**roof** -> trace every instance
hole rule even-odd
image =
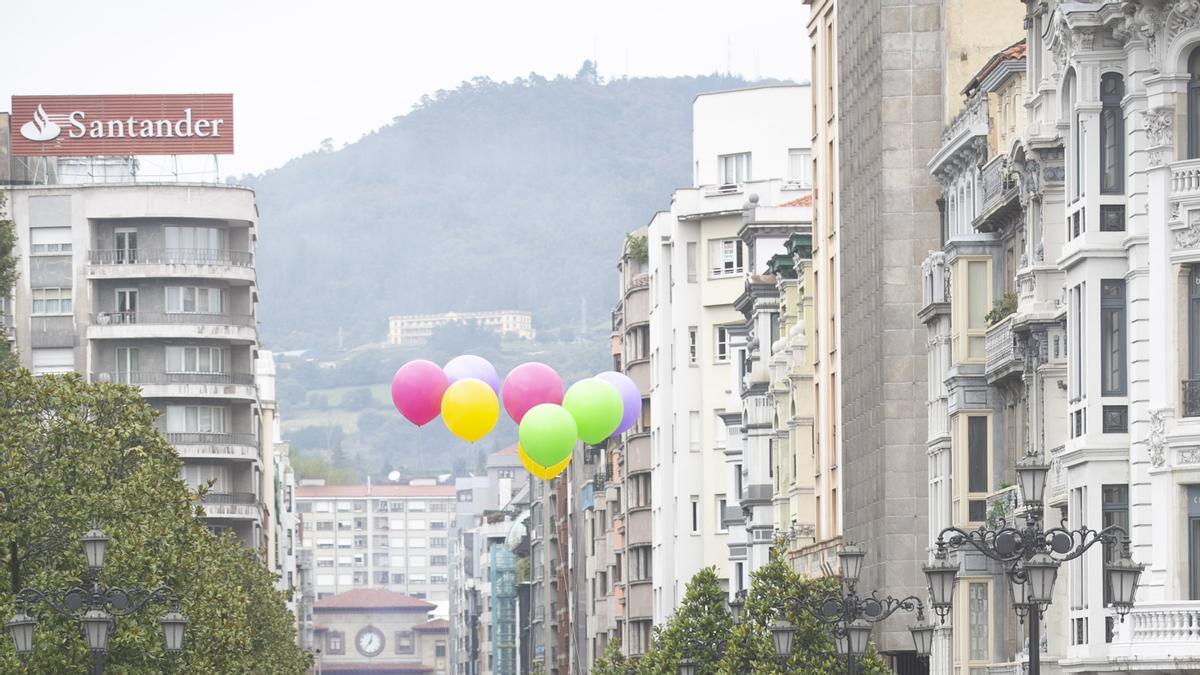
[[[972,78],[960,93],[967,94],[974,91],[1002,62],[1022,60],[1026,59],[1027,44],[1024,38],[992,56]]]
[[[329,610],[353,610],[376,609],[411,610],[430,611],[436,608],[436,604],[406,595],[383,589],[376,589],[364,588],[344,592],[316,601],[313,606],[314,611]]]
[[[434,619],[425,623],[414,626],[412,630],[421,631],[448,631],[449,623],[447,619]]]
[[[358,497],[362,498],[373,497],[442,497],[451,498],[456,497],[456,488],[452,485],[417,486],[407,485],[356,485],[312,486],[303,485],[297,487],[297,497],[302,498],[343,497]]]
[[[812,206],[813,201],[811,193],[807,195],[781,204],[779,205],[783,207],[807,207]]]
[[[514,456],[518,455],[518,444],[513,444],[513,445],[493,453],[493,456],[507,456],[509,455]]]
[[[360,673],[391,673],[395,674],[428,673],[434,672],[434,667],[418,663],[398,663],[376,662],[346,663],[333,663],[323,662],[320,668],[322,673],[341,673],[345,674]]]

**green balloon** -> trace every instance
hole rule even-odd
[[[529,458],[543,467],[551,467],[568,458],[573,452],[578,436],[576,424],[572,415],[559,405],[544,403],[531,408],[522,419],[519,425],[518,436],[520,444]]]
[[[569,388],[564,397],[562,405],[572,416],[577,424],[579,437],[589,444],[598,444],[610,436],[619,426],[623,416],[623,403],[619,392],[614,386],[605,381],[594,378],[589,378],[576,383]]]

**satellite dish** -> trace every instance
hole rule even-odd
[[[396,470],[392,470],[388,475],[388,479],[394,482],[399,480],[400,476],[400,472]]]

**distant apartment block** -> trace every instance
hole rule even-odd
[[[426,343],[435,329],[452,324],[459,324],[484,328],[502,335],[511,335],[525,339],[535,338],[535,332],[532,327],[532,316],[530,312],[520,311],[500,310],[496,311],[411,315],[394,316],[389,318],[388,343],[401,346],[418,346]]]
[[[301,517],[301,549],[310,553],[313,566],[313,588],[317,601],[345,591],[364,588],[386,589],[438,604],[434,614],[444,617],[449,613],[450,532],[455,516],[457,493],[454,485],[358,485],[346,486],[302,485],[297,488],[297,507]]]

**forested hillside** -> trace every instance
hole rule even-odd
[[[390,314],[511,308],[533,310],[536,327],[545,334],[604,326],[616,296],[615,262],[624,233],[647,223],[655,210],[669,206],[670,190],[690,183],[691,103],[697,93],[745,86],[744,80],[723,76],[625,79],[602,83],[587,63],[576,76],[548,79],[535,75],[502,84],[482,78],[424,98],[412,111],[340,150],[326,147],[264,174],[239,180],[257,188],[261,221],[257,260],[262,299],[260,318],[268,346],[278,349],[334,347],[340,330],[346,347],[384,340],[387,318]]]

